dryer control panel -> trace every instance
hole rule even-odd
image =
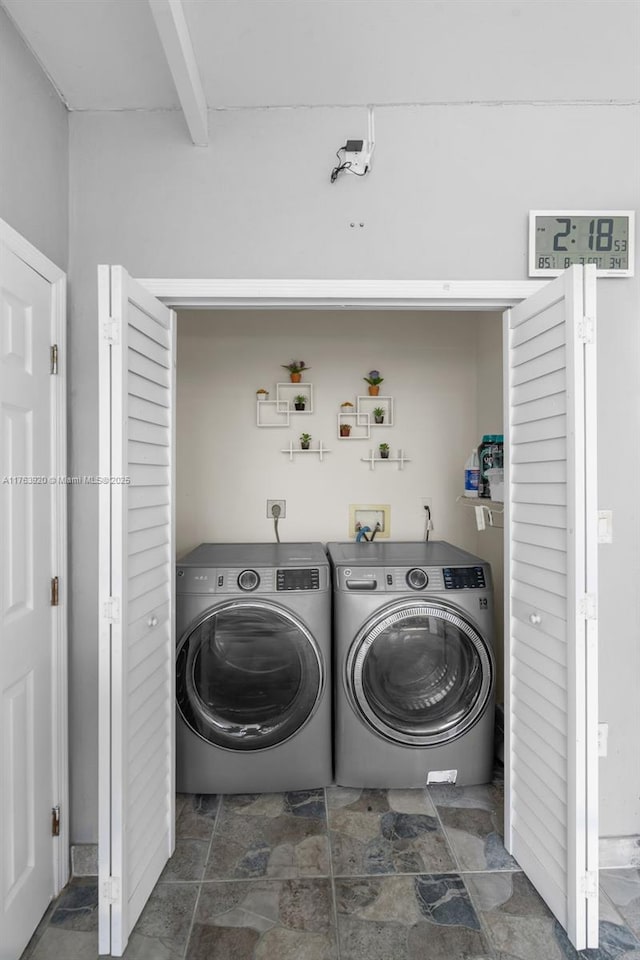
[[[294,569],[277,569],[276,586],[278,591],[317,590],[320,588],[320,573],[319,568],[298,568]]]
[[[466,588],[485,589],[486,585],[484,569],[481,565],[471,567],[448,567],[443,569],[444,584],[446,589],[464,589]]]
[[[177,565],[176,593],[180,594],[214,594],[218,595],[275,594],[282,591],[320,591],[327,590],[329,586],[329,576],[328,567],[300,567],[276,568],[270,567],[224,568],[206,568]]]

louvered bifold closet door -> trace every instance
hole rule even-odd
[[[173,543],[175,328],[171,311],[150,295],[120,267],[100,267],[99,272],[100,298],[100,345],[101,475],[111,479],[100,487],[100,608],[101,622],[100,683],[100,952],[122,956],[132,929],[174,848],[174,550]]]
[[[507,727],[505,821],[505,843],[579,948],[597,945],[597,870],[598,816],[597,753],[596,541],[597,529],[595,431],[595,274],[576,266],[507,313],[505,328],[505,384],[507,484],[506,505],[506,569],[509,579],[505,615],[505,656]]]

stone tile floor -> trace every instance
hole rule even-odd
[[[128,960],[580,960],[640,960],[640,870],[602,870],[600,948],[577,953],[502,844],[503,785],[496,784],[464,788],[441,786],[418,790],[361,790],[336,787],[297,793],[177,797],[177,850],[164,871],[131,936],[125,956]],[[21,960],[97,960],[97,879],[76,877],[51,906]]]

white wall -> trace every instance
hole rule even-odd
[[[0,9],[0,216],[62,269],[66,269],[68,257],[68,132],[67,111],[51,84],[27,48],[4,11]]]
[[[478,543],[473,512],[456,505],[456,496],[463,491],[463,467],[471,447],[478,444],[477,371],[478,328],[492,326],[486,314],[387,312],[192,311],[178,315],[177,415],[177,546],[180,553],[205,540],[228,541],[273,540],[273,523],[266,518],[266,498],[286,498],[288,514],[279,526],[285,540],[343,540],[349,538],[349,504],[390,503],[391,535],[396,540],[422,539],[425,519],[420,497],[432,497],[436,538],[447,539],[475,552]],[[289,428],[257,427],[255,390],[264,385],[275,399],[275,382],[289,380],[281,364],[300,354],[311,368],[304,378],[314,388],[314,412],[292,416]],[[340,403],[368,393],[363,377],[374,367],[385,376],[380,393],[394,397],[394,426],[371,428],[371,440],[337,439],[337,416]],[[382,440],[389,443],[393,457],[400,447],[411,460],[402,471],[393,463],[379,465],[373,471],[362,461]],[[290,457],[280,452],[292,440],[297,445],[301,431],[312,433],[314,446],[320,439],[330,451],[321,463],[317,455]],[[500,408],[500,380],[484,393],[494,393]],[[493,317],[493,326],[501,330],[501,318]]]
[[[638,174],[640,168],[638,90],[628,90],[633,104],[543,103],[388,107],[376,111],[376,166],[365,180],[344,176],[333,186],[327,181],[337,145],[364,128],[364,109],[229,110],[211,113],[211,147],[199,150],[188,143],[180,115],[162,113],[78,114],[71,115],[71,272],[72,276],[71,375],[71,473],[97,472],[97,376],[96,265],[101,262],[124,263],[136,276],[235,277],[330,277],[454,279],[521,279],[527,276],[527,214],[534,208],[624,208],[640,206]],[[602,550],[600,625],[602,641],[602,718],[610,723],[609,757],[602,761],[601,822],[603,835],[640,833],[640,758],[630,732],[640,728],[640,643],[639,551],[640,519],[631,490],[640,470],[638,430],[628,428],[640,405],[638,315],[638,278],[600,283],[600,505],[614,510],[615,542]],[[97,567],[96,562],[97,502],[94,490],[73,487],[71,491],[72,628],[72,751],[73,839],[79,842],[95,840],[97,820]],[[359,349],[352,369],[385,366],[373,341],[369,360]],[[528,43],[513,20],[505,19],[504,42]],[[289,338],[272,354],[274,367],[293,351]],[[478,35],[478,59],[469,69],[492,70],[482,57],[482,37]],[[308,515],[293,488],[290,497],[294,516]],[[295,476],[316,475],[309,464],[294,464]],[[351,359],[340,375],[351,385]],[[298,530],[302,532],[316,522],[305,519]],[[288,520],[288,535],[299,534]],[[259,386],[254,380],[241,393]]]

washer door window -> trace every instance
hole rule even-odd
[[[492,694],[494,679],[494,664],[492,652],[475,628],[457,612],[437,604],[404,602],[382,611],[365,626],[354,642],[347,663],[347,685],[354,705],[367,723],[386,738],[400,743],[421,746],[437,745],[456,739],[473,726],[482,715]]]
[[[316,709],[324,684],[324,674],[319,651],[313,638],[303,624],[283,609],[265,602],[232,601],[209,612],[190,628],[180,641],[177,652],[176,681],[177,704],[185,721],[196,734],[215,745],[240,752],[271,747],[288,739],[303,727]]]

